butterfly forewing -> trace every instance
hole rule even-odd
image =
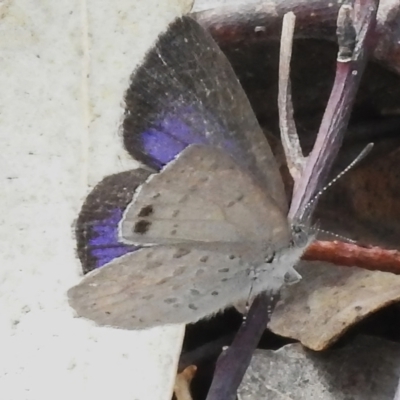
[[[188,243],[249,243],[261,242],[274,248],[287,246],[290,239],[290,231],[287,218],[268,195],[245,170],[238,165],[226,152],[210,146],[192,145],[185,150],[159,173],[152,176],[141,186],[125,213],[121,225],[121,237],[124,242],[135,244],[165,244]]]
[[[124,144],[128,151],[141,161],[158,169],[170,161],[187,146],[194,143],[209,144],[223,149],[234,157],[241,166],[248,168],[260,185],[265,187],[283,212],[287,212],[287,207],[283,184],[274,158],[269,145],[259,125],[248,100],[229,62],[209,33],[191,18],[187,16],[174,20],[165,32],[161,34],[154,46],[147,54],[141,66],[133,73],[131,83],[125,97],[126,109],[123,127]]]

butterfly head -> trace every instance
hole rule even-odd
[[[315,237],[314,229],[307,224],[302,224],[297,221],[297,223],[293,223],[290,225],[291,233],[291,238],[287,246],[279,250],[274,254],[274,258],[279,260],[285,264],[292,266],[296,264],[301,257],[304,252],[307,248],[313,241]]]
[[[307,226],[302,224],[292,224],[291,227],[292,234],[292,238],[291,245],[294,247],[304,248],[308,246],[311,242],[313,240],[313,236],[310,232],[310,227]]]

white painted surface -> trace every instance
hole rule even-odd
[[[189,7],[186,0],[148,0],[144,2],[128,0],[100,1],[52,0],[5,0],[0,3],[0,179],[2,186],[0,207],[0,398],[9,400],[86,399],[150,400],[169,399],[183,333],[183,327],[155,329],[143,332],[127,332],[93,326],[90,322],[75,317],[66,300],[66,290],[81,278],[80,265],[75,256],[73,224],[83,200],[91,188],[105,175],[135,167],[136,163],[123,151],[118,130],[123,110],[122,98],[130,73],[143,56],[149,45],[173,17]]]

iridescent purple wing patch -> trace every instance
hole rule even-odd
[[[249,102],[229,62],[210,35],[196,22],[187,16],[176,19],[158,39],[153,48],[149,51],[140,67],[132,74],[130,86],[125,95],[126,110],[123,125],[123,136],[125,148],[135,158],[156,169],[160,169],[190,144],[210,144],[224,150],[232,156],[238,164],[247,169],[271,195],[283,212],[286,212],[286,198],[278,169],[270,148],[252,110]]]
[[[151,172],[141,169],[134,170],[116,174],[105,178],[97,185],[88,196],[80,212],[76,225],[77,252],[82,265],[83,271],[85,273],[102,266],[116,258],[138,249],[137,247],[120,243],[118,236],[118,225],[126,208],[131,201],[136,188],[144,182]]]

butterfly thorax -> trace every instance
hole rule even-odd
[[[264,291],[273,292],[277,292],[285,284],[293,284],[299,281],[302,277],[294,268],[300,258],[313,239],[313,235],[309,235],[309,228],[303,225],[297,224],[292,224],[291,229],[292,237],[288,246],[272,251],[269,246],[264,252],[264,260],[252,269],[252,273],[254,281],[253,294],[255,295]]]

